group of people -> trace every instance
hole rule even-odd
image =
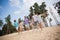
[[[14,26],[15,26],[17,31],[20,32],[22,32],[24,30],[36,29],[41,28],[41,31],[44,26],[43,25],[43,21],[41,17],[42,16],[37,13],[35,13],[30,20],[26,17],[28,16],[24,16],[24,21],[18,20],[18,24],[15,19],[14,22]]]

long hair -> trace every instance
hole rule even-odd
[[[19,18],[18,23],[21,23],[21,20]]]

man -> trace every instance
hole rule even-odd
[[[38,24],[39,24],[39,26],[41,29],[41,31],[44,25],[43,25],[43,20],[42,20],[41,15],[38,15]],[[38,13],[39,14],[39,13]]]
[[[27,17],[25,15],[24,18],[24,23],[27,31],[28,30],[30,29],[29,25],[29,21]]]
[[[18,25],[19,23],[18,28],[18,33],[23,31],[24,29],[23,22],[20,20],[18,20]]]
[[[34,22],[34,28],[37,28],[38,18],[38,16],[36,12],[32,17]]]
[[[16,29],[17,31],[18,29],[18,22],[17,24],[16,20],[14,20],[14,25]]]

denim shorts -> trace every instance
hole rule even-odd
[[[38,22],[36,22],[38,21],[34,22],[34,26],[36,26]]]

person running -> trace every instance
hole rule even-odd
[[[42,28],[43,28],[43,21],[41,17],[41,15],[38,15],[38,24],[39,24],[39,28],[41,28],[42,31]],[[38,13],[39,14],[39,13]]]
[[[29,21],[27,17],[25,15],[24,18],[24,23],[27,31],[28,30],[30,29],[29,25]]]
[[[30,21],[30,28],[33,29],[34,29],[34,22],[32,18]]]
[[[37,17],[38,19],[37,13],[36,13],[32,16],[34,23],[34,28],[37,28],[37,24],[38,22]]]
[[[18,20],[19,25],[18,28],[18,33],[23,31],[24,28],[23,23],[21,20]]]
[[[17,31],[18,29],[18,22],[17,24],[16,20],[14,20],[14,25],[16,29]]]

